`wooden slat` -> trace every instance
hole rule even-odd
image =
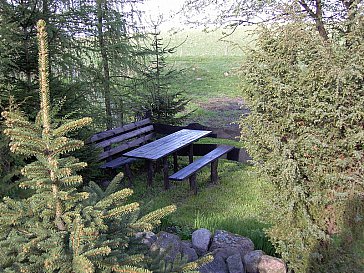
[[[149,134],[133,140],[120,145],[116,147],[101,153],[99,156],[99,160],[102,160],[114,155],[121,153],[129,149],[136,147],[138,147],[140,144],[145,143],[150,140],[154,138],[155,134],[154,133],[150,133],[152,134]]]
[[[175,173],[168,178],[171,180],[175,180],[180,181],[184,180],[205,166],[233,149],[234,149],[234,147],[226,145],[222,145],[220,146],[219,146],[215,149],[204,156],[198,159],[179,171]]]
[[[111,145],[112,144],[120,142],[137,136],[143,134],[153,131],[153,126],[151,125],[127,133],[123,134],[106,140],[98,143],[97,142],[96,147],[103,147],[103,148]]]
[[[212,131],[190,130],[184,129],[175,133],[162,138],[142,146],[124,154],[126,156],[131,157],[148,159],[152,160],[156,160],[166,156],[181,148],[186,146],[190,144],[194,141],[205,136],[209,135]]]
[[[120,157],[118,158],[113,160],[106,163],[99,167],[102,168],[109,168],[114,169],[124,165],[127,164],[134,162],[137,159],[132,158]]]
[[[146,119],[125,125],[120,127],[119,127],[109,130],[97,133],[90,138],[89,142],[99,142],[99,141],[122,133],[125,132],[141,127],[151,124],[151,120],[148,118]]]

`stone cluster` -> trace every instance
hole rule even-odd
[[[261,250],[254,250],[254,243],[248,238],[222,230],[217,230],[213,235],[208,229],[198,229],[192,233],[192,241],[183,241],[176,235],[166,232],[161,232],[156,235],[150,232],[138,235],[142,237],[143,243],[147,245],[151,251],[161,250],[166,252],[165,259],[172,262],[178,253],[188,257],[189,262],[194,261],[203,256],[208,254],[213,255],[214,260],[200,268],[198,272],[205,273],[287,273],[286,264],[280,259],[267,255]]]

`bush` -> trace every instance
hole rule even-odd
[[[353,238],[357,238],[351,228],[359,222],[363,225],[363,210],[364,114],[364,66],[363,21],[358,19],[350,32],[336,40],[325,41],[305,22],[292,23],[260,29],[257,44],[257,49],[250,52],[242,67],[243,90],[252,113],[241,121],[242,139],[260,172],[274,185],[275,197],[272,201],[271,212],[273,227],[267,231],[277,250],[296,272],[317,272],[317,264],[325,265],[329,263],[326,253],[334,243],[333,238],[350,233]],[[347,214],[348,203],[357,200],[356,211]],[[352,216],[349,222],[344,214]]]

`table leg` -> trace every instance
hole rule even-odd
[[[174,167],[174,172],[177,172],[179,168],[178,164],[177,153],[176,151],[173,155]]]
[[[146,161],[147,165],[147,185],[148,187],[152,187],[153,183],[153,172],[154,174],[153,166],[153,162],[152,160],[148,160]]]
[[[193,161],[193,144],[189,145],[189,163],[191,164]]]
[[[189,179],[190,185],[190,191],[191,189],[196,196],[197,193],[197,188],[196,177],[196,173],[195,173],[191,175]]]
[[[218,173],[217,169],[218,165],[218,159],[217,159],[211,162],[211,181],[213,184],[217,184],[218,182]]]
[[[168,162],[167,157],[164,157],[163,160],[163,167],[164,183],[164,189],[167,190],[170,188],[169,182],[168,167]]]

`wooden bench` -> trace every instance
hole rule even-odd
[[[103,148],[103,152],[99,153],[98,161],[104,161],[106,162],[99,167],[105,169],[116,169],[122,166],[124,167],[125,173],[129,180],[130,185],[132,181],[132,177],[129,165],[137,159],[133,158],[123,157],[122,154],[128,151],[145,144],[154,139],[155,135],[153,126],[149,118],[143,120],[128,124],[109,130],[97,133],[89,139],[88,143],[93,143],[96,147]]]
[[[217,174],[218,158],[219,158],[233,149],[234,147],[226,145],[221,145],[216,148],[207,154],[193,162],[187,166],[170,176],[169,175],[169,180],[182,181],[189,178],[190,182],[190,186],[196,195],[197,194],[197,190],[196,175],[197,171],[198,171],[211,162],[211,183],[218,183],[218,172]]]

